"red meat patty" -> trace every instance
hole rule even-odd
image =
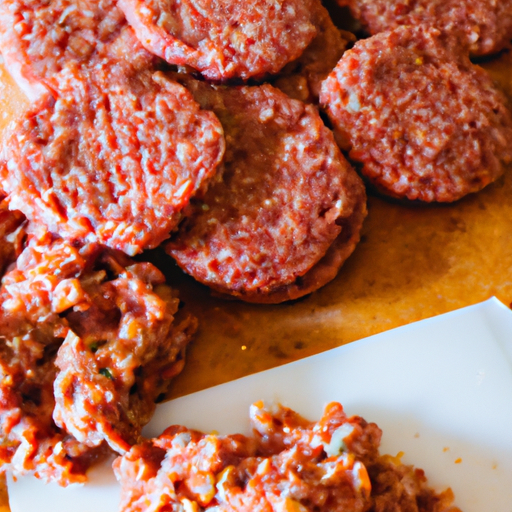
[[[331,134],[314,108],[292,99],[270,86],[252,87],[211,86],[201,82],[188,80],[187,85],[203,108],[211,108],[220,119],[225,131],[227,144],[226,153],[218,178],[212,183],[203,200],[191,203],[185,220],[166,248],[185,271],[219,292],[230,294],[251,302],[279,302],[299,297],[314,290],[333,278],[340,265],[352,251],[359,238],[359,232],[365,213],[365,194],[362,182],[341,154]],[[312,270],[338,240],[342,241],[335,254],[329,254],[320,269]]]
[[[115,0],[3,0],[0,4],[0,47],[6,66],[18,84],[33,101],[47,91],[48,84],[53,82],[53,78],[68,61],[85,62],[103,45],[111,40],[125,23],[124,16],[117,6]]]
[[[276,73],[288,62],[298,57],[316,34],[316,28],[313,23],[314,9],[317,0],[254,0],[250,2],[234,2],[230,0],[207,1],[203,0],[119,0],[119,5],[143,45],[150,51],[172,64],[188,65],[198,70],[206,77],[213,80],[222,80],[235,77],[246,79],[252,77],[260,78],[269,73]]]
[[[215,172],[225,149],[222,129],[214,114],[202,110],[185,88],[157,72],[128,68],[115,59],[105,58],[88,67],[69,62],[59,74],[57,97],[46,95],[20,119],[4,142],[0,175],[12,209],[19,209],[32,221],[67,239],[102,243],[132,255],[161,243],[179,221],[181,210],[195,193],[203,187]],[[111,52],[122,52],[124,47],[113,45]]]
[[[390,195],[413,200],[450,202],[481,189],[499,177],[504,172],[504,164],[512,159],[512,120],[502,95],[494,87],[489,77],[481,68],[474,66],[464,54],[457,50],[454,41],[433,28],[420,26],[399,28],[357,42],[352,50],[346,52],[331,75],[323,83],[320,99],[341,139],[347,138],[351,145],[350,157],[362,164],[362,173],[378,188]]]
[[[448,32],[459,35],[473,55],[486,55],[497,52],[506,46],[512,38],[512,0],[337,0],[340,5],[349,6],[354,17],[361,21],[372,35],[395,28],[402,25],[412,25],[427,24]]]

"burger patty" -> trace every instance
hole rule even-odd
[[[193,80],[184,80],[203,109],[211,108],[221,120],[226,136],[226,154],[217,178],[211,185],[203,199],[192,201],[186,212],[186,218],[166,248],[184,270],[200,281],[222,293],[227,293],[252,302],[278,302],[309,293],[326,282],[307,281],[312,287],[304,287],[302,281],[310,270],[321,260],[338,237],[350,235],[343,245],[349,248],[343,260],[353,251],[365,213],[365,195],[362,182],[341,154],[330,131],[326,128],[316,110],[288,97],[269,85],[258,87],[233,87],[213,86]]]
[[[137,60],[127,65],[109,56],[83,67],[71,61],[59,72],[57,95],[45,95],[23,115],[4,142],[0,175],[12,209],[19,209],[32,221],[67,239],[101,243],[131,255],[160,244],[179,221],[182,209],[193,195],[205,186],[215,172],[224,152],[224,140],[221,125],[213,114],[202,110],[185,88]],[[109,50],[113,55],[126,52],[126,46],[118,41]]]
[[[223,80],[235,77],[246,79],[251,77],[260,78],[269,73],[276,73],[288,62],[298,57],[316,34],[316,28],[313,23],[313,8],[318,0],[255,0],[251,2],[234,2],[230,0],[207,1],[203,0],[119,0],[119,6],[124,12],[128,21],[134,29],[141,43],[150,51],[172,64],[187,65],[198,70],[206,77],[213,80]]]
[[[361,172],[380,190],[393,196],[426,201],[454,201],[471,192],[476,192],[502,175],[505,164],[512,159],[512,119],[501,93],[496,90],[490,78],[481,68],[474,66],[460,50],[453,39],[425,25],[416,27],[401,27],[357,42],[353,48],[345,53],[333,72],[323,83],[320,99],[341,139],[349,139],[351,146],[350,157],[362,165]]]
[[[469,48],[473,55],[478,56],[495,53],[504,48],[512,38],[512,0],[368,0],[337,0],[340,5],[349,6],[352,13],[356,19],[360,20],[372,35],[404,25],[415,26],[421,24],[426,24],[447,32],[453,33],[459,36]]]
[[[18,84],[31,99],[35,100],[47,91],[48,85],[53,83],[53,78],[68,61],[87,62],[95,52],[117,34],[125,22],[123,13],[118,9],[115,0],[3,0],[0,4],[0,50],[3,55],[6,66]]]

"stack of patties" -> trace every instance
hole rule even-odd
[[[110,450],[123,453],[139,440],[142,427],[184,363],[184,351],[196,328],[196,320],[178,307],[179,301],[156,266],[144,261],[144,251],[163,246],[194,277],[221,293],[256,302],[279,302],[308,294],[332,279],[355,247],[366,212],[366,198],[362,181],[344,158],[315,107],[289,97],[270,84],[244,84],[248,80],[273,80],[308,102],[317,100],[321,80],[329,73],[351,37],[339,34],[319,2],[291,0],[245,4],[218,2],[205,7],[196,2],[119,2],[135,31],[115,2],[82,0],[10,1],[0,5],[0,46],[8,69],[33,102],[11,127],[2,144],[0,167],[2,195],[10,209],[8,264],[20,255],[2,282],[0,362],[2,375],[0,418],[3,433],[0,462],[16,474],[28,473],[64,484],[84,480],[87,467]],[[315,65],[323,40],[336,43],[325,63]]]

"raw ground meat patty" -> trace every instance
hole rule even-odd
[[[452,505],[453,495],[449,489],[439,494],[428,486],[423,471],[401,463],[397,457],[381,456],[378,451],[382,432],[377,425],[357,416],[347,417],[339,403],[328,404],[320,421],[311,423],[284,406],[269,407],[258,401],[249,408],[253,436],[204,434],[181,426],[171,426],[159,437],[135,446],[125,455],[114,461],[114,471],[122,487],[120,512],[170,511],[261,512],[385,512],[460,512]]]
[[[512,0],[337,0],[340,5],[349,6],[354,17],[362,22],[372,35],[385,31],[393,29],[401,25],[412,25],[427,24],[448,32],[458,33],[473,55],[486,55],[497,52],[506,46],[512,38]]]
[[[149,263],[136,263],[121,253],[90,245],[79,248],[47,235],[43,240],[32,239],[17,261],[16,267],[5,276],[0,289],[2,337],[0,344],[0,470],[10,469],[16,476],[31,473],[40,478],[65,485],[85,481],[85,470],[106,450],[107,444],[122,453],[138,440],[141,428],[150,419],[159,395],[167,390],[170,380],[183,366],[183,352],[196,326],[196,320],[184,311],[177,312],[179,302],[159,271]]]
[[[316,34],[316,28],[313,23],[313,8],[318,0],[254,0],[250,2],[235,2],[231,0],[217,0],[213,1],[197,0],[119,0],[119,5],[143,45],[152,52],[172,64],[188,65],[198,70],[206,77],[213,80],[222,80],[235,77],[246,79],[252,77],[260,78],[269,73],[276,73],[288,62],[298,57]]]
[[[32,221],[67,239],[102,243],[131,255],[160,244],[179,221],[181,209],[187,204],[191,196],[203,188],[214,173],[224,151],[224,140],[221,126],[214,114],[202,110],[185,88],[151,69],[135,69],[122,65],[120,61],[106,58],[88,66],[79,66],[70,61],[60,73],[58,97],[45,96],[21,117],[4,142],[0,178],[12,209],[19,209]],[[120,48],[114,45],[111,52],[122,52]]]
[[[399,28],[357,42],[352,50],[346,52],[333,72],[323,83],[320,99],[341,139],[347,137],[351,144],[350,158],[362,163],[361,172],[380,190],[393,196],[426,201],[454,201],[471,192],[476,192],[499,177],[512,157],[512,121],[503,96],[494,87],[487,73],[472,64],[467,57],[454,51],[455,43],[435,29],[421,26]]]
[[[53,82],[53,77],[68,61],[86,62],[100,46],[109,41],[119,30],[125,22],[123,13],[117,8],[115,0],[1,0],[0,5],[0,47],[6,66],[18,84],[33,101],[46,91],[46,85]]]
[[[203,200],[193,202],[187,210],[185,219],[167,247],[168,251],[185,271],[217,291],[230,294],[251,302],[279,302],[301,296],[315,289],[304,287],[301,280],[322,258],[338,237],[350,235],[343,245],[351,253],[359,237],[359,231],[365,212],[365,195],[362,182],[340,153],[329,130],[324,125],[316,110],[288,97],[269,85],[258,87],[236,87],[214,86],[187,79],[187,85],[203,108],[212,108],[223,124],[227,143],[226,154],[218,178],[212,183]],[[319,275],[307,285],[319,286]]]
[[[314,25],[318,27],[318,33],[299,58],[284,67],[273,85],[281,90],[291,97],[309,103],[318,103],[318,98],[320,91],[321,83],[334,68],[346,49],[348,44],[355,42],[355,36],[348,32],[339,30],[334,24],[330,17],[329,12],[321,4],[315,7]]]

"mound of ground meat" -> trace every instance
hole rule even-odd
[[[316,110],[288,97],[269,85],[258,87],[237,87],[211,86],[201,82],[184,79],[195,98],[206,109],[212,109],[221,121],[226,135],[226,154],[217,178],[201,200],[192,201],[186,212],[186,218],[167,246],[168,251],[183,269],[197,279],[221,293],[227,293],[251,302],[278,302],[303,295],[317,288],[305,288],[298,282],[321,260],[333,243],[343,232],[343,222],[350,224],[346,231],[352,233],[343,246],[354,249],[365,212],[365,194],[361,181],[337,148],[331,132],[326,128]]]
[[[320,99],[341,139],[348,139],[351,145],[350,158],[362,164],[361,173],[380,190],[393,196],[426,201],[454,201],[471,192],[476,192],[502,175],[505,165],[512,160],[512,118],[502,94],[496,90],[489,76],[480,68],[473,65],[462,52],[456,53],[456,42],[435,29],[424,26],[402,27],[357,42],[353,48],[345,53],[335,69],[322,85]]]
[[[183,352],[196,326],[196,320],[184,313],[178,314],[178,300],[157,269],[148,263],[135,263],[122,254],[92,245],[76,247],[58,239],[47,237],[40,240],[32,239],[17,261],[16,267],[5,276],[0,287],[2,338],[0,342],[0,469],[10,469],[16,476],[30,473],[47,481],[55,481],[62,485],[84,481],[87,468],[108,451],[107,444],[122,453],[138,438],[142,427],[150,418],[160,394],[166,391],[170,380],[183,367]]]
[[[86,282],[82,287],[88,301],[88,309],[77,307],[66,317],[71,329],[58,351],[55,363],[59,370],[54,385],[55,401],[54,419],[57,424],[86,445],[95,446],[105,441],[116,451],[122,453],[138,440],[142,428],[151,418],[157,400],[162,398],[168,389],[171,378],[178,374],[184,366],[184,351],[197,327],[195,319],[187,315],[177,315],[179,300],[165,283],[164,276],[150,263],[136,263],[124,268],[114,262],[110,265],[119,277],[105,283],[93,283],[89,289]]]
[[[0,47],[6,66],[18,84],[33,101],[47,91],[48,85],[52,83],[55,75],[70,61],[85,62],[103,45],[115,37],[125,21],[122,12],[117,8],[116,0],[3,0],[0,4]]]
[[[337,511],[372,512],[437,512],[453,510],[451,491],[438,494],[427,487],[423,472],[401,464],[397,459],[378,455],[381,432],[377,425],[356,416],[347,417],[339,403],[330,403],[318,423],[310,422],[283,406],[268,408],[259,402],[251,406],[250,414],[254,435],[249,438],[242,435],[208,435],[179,426],[171,426],[159,437],[135,446],[126,454],[114,461],[114,471],[122,486],[120,512],[164,511],[267,512],[332,512]]]
[[[133,63],[128,66],[110,56],[125,53],[125,45],[115,41],[107,56],[88,66],[80,66],[70,61],[58,74],[58,93],[55,98],[47,94],[20,118],[3,144],[0,176],[11,207],[21,210],[32,222],[46,227],[63,238],[103,244],[132,255],[160,244],[180,220],[181,210],[193,195],[203,188],[215,172],[224,152],[223,132],[219,122],[213,114],[202,110],[185,88],[161,74]]]
[[[282,69],[273,85],[281,90],[289,96],[307,103],[317,104],[320,91],[321,83],[335,67],[348,45],[355,41],[355,36],[349,32],[339,30],[334,24],[327,10],[321,4],[315,8],[315,18],[314,23],[317,27],[318,33],[299,58],[288,64]]]
[[[124,12],[128,21],[134,29],[141,43],[150,51],[172,64],[187,65],[199,71],[208,79],[221,80],[237,77],[244,79],[262,77],[269,73],[276,73],[286,64],[299,56],[317,33],[313,22],[314,10],[317,0],[254,0],[250,2],[234,2],[230,0],[217,0],[213,1],[195,0],[168,1],[158,0],[119,0],[119,6]]]
[[[509,44],[512,37],[512,0],[375,0],[337,0],[340,5],[349,6],[352,13],[356,19],[360,20],[372,35],[406,25],[415,26],[421,24],[426,24],[458,36],[469,48],[472,54],[476,56],[486,55],[497,52]]]

